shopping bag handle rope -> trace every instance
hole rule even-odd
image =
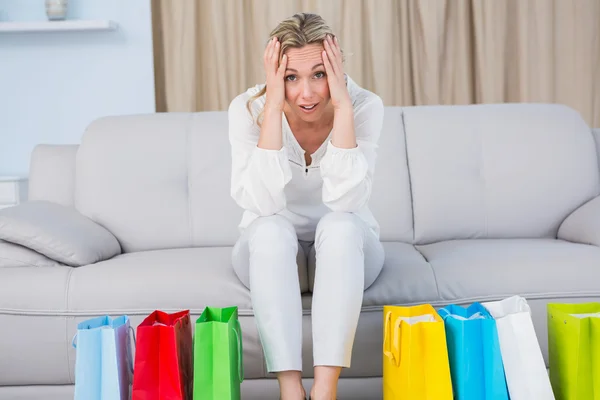
[[[388,312],[385,317],[384,332],[384,341],[383,345],[384,349],[384,355],[390,359],[396,365],[396,361],[394,355],[391,350],[391,337],[390,326],[392,313]]]
[[[129,342],[127,348],[127,355],[129,364],[129,368],[132,375],[133,374],[134,368],[134,363],[132,347]],[[130,332],[133,338],[133,346],[136,346],[135,330],[134,329],[131,325],[129,325],[128,330],[128,335]],[[77,337],[77,331],[73,336],[71,343],[72,347],[76,349],[77,349],[77,345],[76,341]]]
[[[135,347],[136,345],[135,331],[133,327],[131,325],[129,326],[128,335],[130,332],[133,338],[133,345],[130,344],[132,343],[128,343],[127,349],[127,353],[129,364],[129,368],[132,375],[134,371],[134,360],[132,347]]]
[[[400,364],[400,348],[401,334],[400,325],[402,321],[400,317],[396,319],[393,328],[394,332],[392,338],[391,325],[391,319],[392,313],[388,312],[385,317],[384,336],[384,353],[393,363],[397,368]]]
[[[243,355],[243,350],[242,339],[239,333],[238,334],[238,329],[241,333],[241,325],[238,319],[237,324],[237,330],[235,327],[233,330],[235,334],[237,339],[238,349],[238,372],[239,382],[243,382],[244,378]]]
[[[392,351],[395,352],[395,357],[396,361],[395,365],[398,367],[400,364],[400,360],[401,356],[400,352],[402,336],[401,330],[402,318],[398,317],[394,324],[394,335],[392,343]]]

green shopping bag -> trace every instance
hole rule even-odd
[[[600,303],[561,304],[557,303],[550,303],[547,307],[548,329],[548,344],[550,371],[550,380],[557,400],[600,400]]]
[[[194,339],[194,379],[193,400],[240,400],[240,387],[244,377],[243,362],[242,331],[238,318],[238,311],[237,307],[220,308],[206,307],[201,315],[196,321]]]

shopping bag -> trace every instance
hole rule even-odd
[[[130,322],[128,316],[123,316],[113,319],[109,316],[102,316],[83,321],[78,324],[76,333],[71,344],[76,349],[75,366],[75,381],[74,400],[113,400],[118,399],[122,400],[129,399],[132,374],[132,347],[129,334],[130,328]]]
[[[384,306],[383,314],[384,318],[383,359],[383,400],[453,400],[453,395],[444,324],[441,318],[432,306],[427,304],[409,307],[395,306]]]
[[[496,323],[508,389],[511,400],[555,400],[546,367],[531,317],[531,311],[526,299],[520,296],[513,296],[502,300],[482,303],[494,318]]]
[[[193,366],[192,329],[189,310],[182,311],[170,314],[157,310],[144,319],[137,329],[136,351],[135,358],[132,396],[132,400],[191,400],[193,396]]]
[[[466,309],[457,305],[450,305],[437,311],[445,323],[446,337],[454,395],[456,400],[508,400],[509,398],[495,320],[480,303],[474,303]]]
[[[206,307],[201,315],[196,321],[194,337],[194,400],[240,400],[241,383],[244,377],[243,362],[242,331],[238,318],[238,311],[237,307],[220,308]]]
[[[550,378],[557,400],[600,400],[600,303],[563,304],[551,303],[547,305],[548,327],[548,342],[550,373]]]

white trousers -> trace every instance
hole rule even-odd
[[[350,367],[354,339],[362,304],[364,290],[370,286],[380,274],[385,258],[383,247],[374,232],[358,217],[351,213],[333,212],[323,217],[316,227],[314,246],[310,252],[316,259],[312,305],[313,362],[315,366],[327,366]],[[269,372],[294,370],[302,371],[302,305],[297,260],[299,242],[293,225],[284,217],[276,215],[258,218],[245,229],[233,250],[233,268],[240,279],[250,290],[255,317]]]

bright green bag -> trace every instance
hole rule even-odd
[[[194,371],[193,400],[239,400],[241,396],[240,391],[241,383],[244,377],[243,362],[242,331],[238,318],[238,311],[237,307],[220,308],[206,307],[201,315],[196,321],[194,337]]]
[[[556,400],[600,400],[600,303],[560,304],[551,302],[547,307],[548,329],[548,344],[550,371],[550,378]]]

